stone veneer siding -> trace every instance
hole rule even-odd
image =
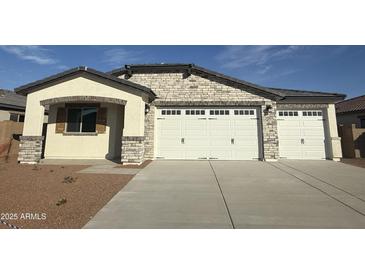
[[[41,158],[42,152],[42,148],[43,144],[44,136],[20,136],[20,142],[19,147],[18,160],[20,163],[35,164],[39,162]]]
[[[153,159],[154,155],[154,137],[155,117],[156,107],[154,106],[150,106],[150,110],[149,111],[145,116],[145,130],[144,149],[145,149],[144,154],[144,159]]]
[[[122,136],[121,149],[121,162],[124,163],[134,163],[139,164],[143,162],[144,156],[144,139],[146,139],[142,136]]]
[[[272,108],[267,111],[266,109],[266,105],[261,106],[262,126],[262,131],[264,159],[267,160],[277,160],[279,157],[279,144],[277,127],[276,110],[276,104],[274,102],[270,104]]]
[[[158,97],[151,103],[150,112],[146,114],[145,123],[145,153],[144,158],[149,159],[153,158],[154,152],[155,116],[155,106],[255,106],[261,106],[263,147],[263,154],[264,159],[278,159],[278,140],[275,102],[271,100],[236,87],[230,86],[212,79],[207,79],[193,74],[187,77],[182,73],[134,73],[128,80],[148,87],[154,91]],[[269,112],[265,111],[267,103],[273,106]],[[120,78],[126,78],[123,74]]]
[[[295,103],[289,104],[290,103],[280,104],[278,102],[277,107],[277,109],[280,110],[309,110],[324,109],[328,107],[328,104],[299,104]]]

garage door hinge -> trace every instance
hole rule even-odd
[[[166,157],[156,157],[156,159],[164,159]]]
[[[165,120],[165,118],[157,118],[157,120]]]
[[[212,159],[217,159],[219,158],[210,157],[208,158],[214,160]]]
[[[207,159],[207,157],[200,157],[197,159]]]

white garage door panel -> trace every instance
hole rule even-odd
[[[289,110],[291,111],[279,111],[277,116],[278,120],[279,150],[280,156],[281,158],[296,159],[325,159],[325,146],[324,123],[322,117],[322,111],[319,110],[309,111]],[[309,112],[310,116],[307,116]],[[314,112],[315,116],[312,116]]]
[[[240,116],[236,109],[214,109],[210,108],[202,109],[184,109],[180,108],[178,113],[177,109],[170,108],[168,112],[167,109],[158,109],[157,115],[156,157],[168,159],[215,159],[232,160],[255,159],[259,158],[258,123],[257,114],[254,108],[249,109],[245,108],[246,112],[241,112]]]

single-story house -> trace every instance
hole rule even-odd
[[[344,158],[365,158],[365,95],[363,95],[340,102],[336,104],[336,109],[337,119],[339,130],[339,134],[341,137],[341,141]]]
[[[26,97],[15,93],[16,92],[10,91],[11,90],[0,89],[0,121],[5,121],[9,120],[17,122],[23,122],[24,120],[26,101]]]
[[[44,157],[50,159],[120,159],[124,163],[140,163],[146,159],[178,159],[259,160],[274,161],[280,158],[297,159],[324,159],[339,160],[342,156],[336,121],[335,104],[346,97],[342,94],[272,88],[263,87],[191,64],[155,64],[151,65],[130,65],[105,73],[86,67],[78,67],[17,88],[16,92],[27,97],[26,115],[18,160],[22,163],[35,163],[40,160],[43,142],[45,142]],[[49,106],[49,120],[46,139],[41,133],[44,109]]]

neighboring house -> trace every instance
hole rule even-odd
[[[346,100],[343,101],[336,104],[336,109],[337,121],[339,125],[350,125],[355,124],[357,128],[365,128],[365,95],[364,95]]]
[[[342,139],[341,140],[342,148],[343,152],[343,156],[347,158],[365,158],[365,95],[353,98],[340,102],[336,104],[336,108],[337,120],[339,128],[339,133]]]
[[[18,94],[27,95],[26,117],[18,160],[22,163],[35,163],[39,161],[42,151],[42,145],[45,140],[44,158],[53,159],[106,159],[120,158],[123,163],[140,163],[146,159],[194,159],[249,160],[255,159],[274,161],[280,158],[297,159],[328,159],[339,160],[342,155],[340,141],[338,136],[335,109],[334,104],[344,99],[345,95],[341,94],[270,88],[263,87],[218,73],[192,64],[160,64],[156,65],[128,65],[123,68],[106,73],[85,67],[78,67],[15,89]],[[41,135],[44,110],[49,105],[49,120],[46,141]]]
[[[26,97],[15,93],[15,92],[8,90],[0,89],[0,121],[11,120],[17,122],[24,122],[24,118],[26,102]]]

